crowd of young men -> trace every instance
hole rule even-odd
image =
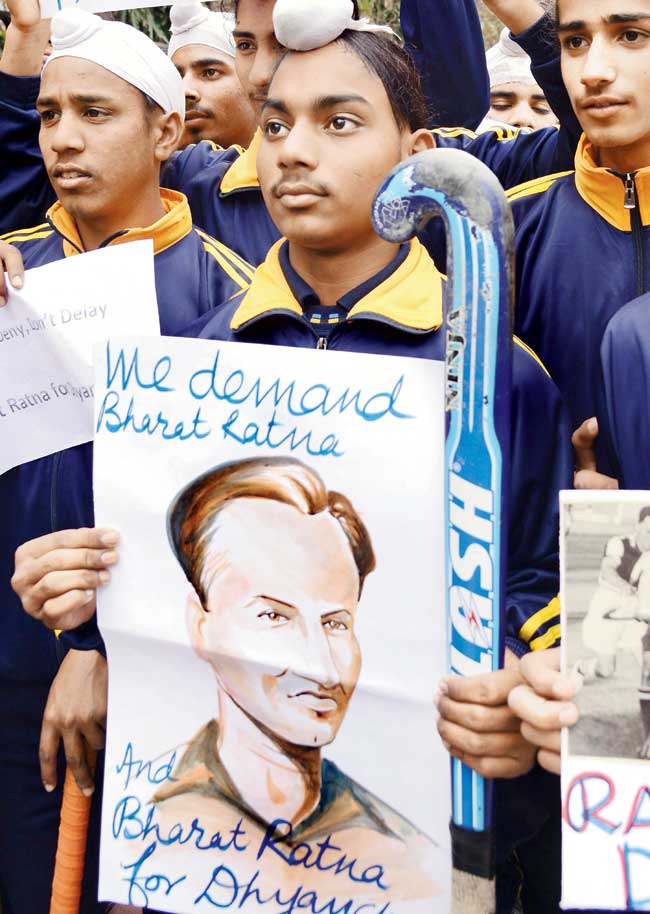
[[[15,287],[27,268],[137,238],[152,238],[161,331],[170,335],[443,359],[441,320],[445,262],[444,240],[434,222],[409,244],[394,246],[376,237],[370,222],[371,199],[388,171],[412,153],[437,146],[464,149],[489,164],[508,191],[516,223],[517,301],[513,378],[511,498],[505,669],[474,680],[451,677],[440,684],[438,730],[450,753],[498,783],[498,910],[548,913],[559,909],[559,728],[577,721],[572,685],[556,671],[559,641],[557,492],[572,485],[571,431],[577,448],[576,485],[649,487],[643,445],[650,414],[642,396],[648,345],[644,332],[649,206],[650,112],[646,102],[650,65],[650,0],[560,0],[547,15],[535,0],[492,0],[488,3],[530,57],[534,76],[516,68],[489,78],[474,0],[401,0],[404,50],[389,35],[355,19],[332,33],[326,11],[347,4],[292,0],[238,0],[232,20],[192,3],[172,7],[168,56],[133,28],[74,9],[43,23],[36,0],[13,0],[0,74],[0,260]],[[48,907],[64,760],[89,795],[94,782],[85,762],[84,743],[101,750],[106,714],[106,660],[94,613],[96,588],[107,585],[120,548],[115,532],[93,528],[90,443],[22,465],[0,476],[0,619],[0,896],[3,914],[44,914]],[[560,124],[522,132],[497,125],[473,134],[488,112],[490,100],[525,85],[528,99],[544,95]],[[82,911],[96,912],[98,807],[93,809]],[[45,45],[51,37],[52,51],[42,68]],[[8,292],[0,279],[0,305]]]

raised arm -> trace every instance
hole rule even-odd
[[[40,73],[44,51],[48,42],[50,33],[50,20],[41,19],[38,0],[10,0],[7,4],[11,15],[11,21],[6,33],[4,48],[0,60],[0,70],[4,73],[21,77],[33,77]]]
[[[485,0],[486,5],[503,23],[510,31],[513,38],[531,58],[531,70],[533,75],[567,135],[569,144],[575,148],[582,131],[575,114],[562,79],[559,48],[552,18],[536,0]]]
[[[484,45],[475,0],[402,0],[400,8],[401,25],[406,47],[416,64],[431,114],[430,126],[456,125],[475,129],[489,110],[489,82],[485,61]]]
[[[38,141],[40,122],[35,106],[40,84],[39,76],[45,47],[49,38],[49,20],[41,20],[38,0],[8,0],[11,17],[0,64],[0,233],[41,223],[45,213],[55,198],[43,164]]]

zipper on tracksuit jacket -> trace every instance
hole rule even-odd
[[[636,171],[622,175],[618,175],[623,181],[625,189],[624,208],[630,211],[631,225],[635,251],[636,267],[636,278],[637,282],[636,293],[637,297],[645,293],[645,270],[643,244],[643,228],[635,181]]]

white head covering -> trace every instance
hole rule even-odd
[[[166,113],[177,112],[184,118],[185,110],[185,99],[181,77],[163,51],[145,35],[131,26],[117,21],[107,21],[78,7],[65,8],[54,15],[51,24],[51,40],[53,51],[44,64],[44,69],[58,58],[65,57],[81,58],[101,66],[151,97]]]
[[[354,7],[352,0],[277,0],[273,12],[274,32],[279,43],[290,50],[307,51],[325,46],[336,39],[346,30],[385,32],[397,37],[390,27],[376,24],[367,19],[353,20]]]
[[[490,81],[490,88],[508,83],[518,83],[531,86],[536,85],[536,81],[533,76],[530,68],[531,62],[530,58],[523,49],[510,38],[508,29],[504,28],[497,43],[487,51],[486,58]]]
[[[177,50],[188,45],[198,44],[208,46],[234,58],[235,48],[232,33],[234,26],[234,18],[223,13],[211,11],[198,0],[187,0],[187,2],[179,2],[172,5],[170,13],[171,25],[171,35],[167,54],[170,58]]]

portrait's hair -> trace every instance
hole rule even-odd
[[[650,517],[650,506],[645,506],[640,509],[638,520],[638,523],[642,523],[647,517]]]
[[[188,580],[194,588],[203,606],[207,611],[207,593],[202,581],[204,565],[211,546],[215,520],[221,511],[234,500],[240,498],[262,498],[288,505],[306,515],[316,515],[326,510],[338,521],[349,543],[359,574],[361,592],[365,578],[375,568],[375,559],[370,536],[361,518],[349,500],[340,493],[328,490],[317,473],[297,459],[285,457],[262,457],[241,460],[219,465],[194,480],[181,491],[170,505],[167,521],[169,539],[173,550]]]

